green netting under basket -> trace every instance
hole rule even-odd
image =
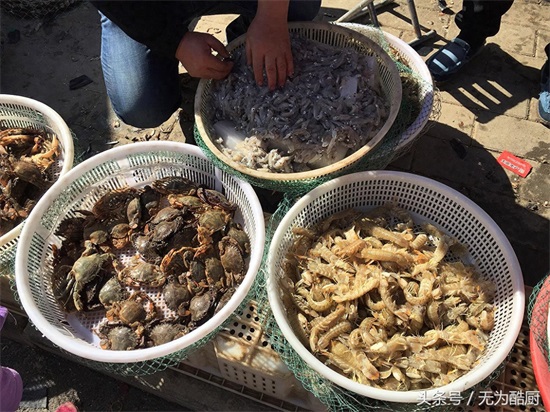
[[[548,333],[548,322],[550,322],[550,273],[545,278],[540,281],[533,289],[530,296],[528,306],[528,318],[531,332],[545,360],[546,359],[548,368],[550,369],[550,345]]]
[[[228,165],[209,149],[197,127],[194,128],[194,139],[211,161],[218,167],[258,187],[287,193],[291,196],[299,196],[327,181],[345,174],[368,170],[376,170],[385,169],[390,163],[410,150],[416,139],[426,127],[428,119],[436,119],[439,114],[439,108],[433,104],[436,96],[430,76],[425,73],[421,74],[418,68],[419,63],[404,54],[405,52],[396,47],[398,39],[393,37],[386,36],[380,29],[362,25],[355,25],[351,28],[362,34],[368,34],[369,38],[382,47],[394,61],[400,75],[403,88],[402,99],[397,116],[385,137],[361,159],[350,166],[329,174],[309,179],[283,180],[279,181],[260,178],[240,172]]]

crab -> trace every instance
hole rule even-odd
[[[106,321],[99,325],[96,333],[100,339],[100,347],[105,350],[116,350],[123,351],[136,349],[142,347],[145,341],[144,336],[144,327],[139,327],[134,329],[119,322],[114,322]]]
[[[110,191],[97,200],[92,208],[92,212],[95,217],[100,220],[115,220],[122,221],[126,218],[128,203],[138,195],[138,189],[131,187],[126,187]]]
[[[123,287],[119,281],[116,276],[112,276],[102,287],[99,292],[99,300],[105,308],[110,308],[113,303],[123,301],[129,297],[129,292]]]
[[[150,237],[141,233],[134,233],[130,236],[130,240],[133,246],[136,250],[140,257],[145,261],[152,264],[157,265],[161,263],[162,259],[154,244],[151,241]]]
[[[197,237],[200,245],[195,254],[196,258],[203,256],[211,249],[213,241],[213,236],[215,233],[223,231],[228,223],[231,219],[231,215],[225,211],[220,209],[209,209],[198,217]]]
[[[231,202],[219,191],[202,187],[197,188],[197,195],[203,202],[212,206],[217,207],[226,211],[231,212],[235,211],[237,207],[236,203]]]
[[[250,255],[251,250],[250,239],[247,233],[245,232],[240,224],[233,221],[229,223],[228,228],[226,235],[236,240],[244,253],[244,257]]]
[[[191,316],[190,326],[193,327],[197,326],[204,322],[214,306],[216,295],[215,291],[207,290],[203,293],[195,296],[191,299],[189,309]]]
[[[180,316],[186,316],[186,311],[189,306],[192,295],[188,288],[186,280],[183,284],[174,277],[170,277],[168,281],[163,288],[163,296],[167,307],[172,310],[176,312]]]
[[[191,195],[195,194],[197,189],[197,185],[191,180],[184,177],[176,176],[168,176],[163,178],[155,180],[152,185],[154,189],[163,194],[178,194]]]
[[[118,302],[113,302],[112,306],[106,313],[106,318],[110,321],[119,321],[134,328],[146,324],[155,318],[157,315],[156,307],[150,297],[145,292],[134,292],[128,299]]]
[[[189,332],[189,328],[179,323],[174,319],[169,319],[167,318],[154,322],[146,328],[148,338],[147,343],[148,345],[157,346],[170,342],[183,336]]]
[[[67,275],[66,289],[66,293],[62,294],[70,299],[71,295],[74,306],[77,311],[82,311],[86,310],[86,306],[88,299],[83,297],[88,285],[98,281],[100,277],[105,276],[105,271],[102,270],[105,264],[113,262],[114,255],[110,253],[95,253],[89,254],[85,251],[82,256],[75,261]],[[70,307],[68,301],[63,307]]]
[[[241,249],[237,240],[228,236],[224,236],[218,244],[220,252],[220,259],[226,275],[226,281],[225,286],[234,286],[240,284],[245,274],[245,263],[242,249]]]
[[[218,302],[214,311],[214,314],[216,314],[229,302],[236,290],[234,287],[230,287],[224,292],[218,301]]]
[[[118,278],[121,282],[127,285],[137,287],[142,286],[161,287],[166,281],[166,277],[158,265],[149,263],[143,260],[139,256],[134,255],[126,267],[119,271]]]
[[[130,238],[132,231],[131,226],[127,223],[119,223],[112,227],[110,231],[110,237],[112,245],[116,249],[121,249],[125,247],[130,242]]]

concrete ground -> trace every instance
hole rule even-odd
[[[550,164],[550,130],[539,121],[537,111],[540,70],[545,61],[544,47],[550,40],[550,3],[546,0],[516,0],[512,8],[504,17],[500,31],[465,69],[463,75],[439,88],[437,103],[428,128],[408,153],[390,165],[389,169],[406,171],[435,179],[463,193],[485,210],[506,234],[519,260],[526,284],[533,286],[549,272]],[[0,92],[31,97],[49,105],[63,117],[74,134],[78,162],[110,148],[113,143],[123,144],[152,139],[185,141],[189,137],[193,121],[193,102],[197,81],[182,73],[181,84],[184,101],[181,109],[167,122],[155,129],[138,129],[124,125],[114,116],[107,99],[100,66],[100,32],[97,11],[87,2],[78,2],[48,18],[19,18],[1,8],[1,65]],[[54,388],[71,392],[66,398],[79,403],[83,410],[175,410],[183,407],[157,398],[154,405],[137,399],[150,399],[150,395],[130,387],[131,396],[116,404],[87,403],[89,387],[63,387],[63,378],[55,372],[63,369],[57,361],[44,360],[35,364],[47,369]],[[460,9],[461,1],[448,1],[449,11],[441,13],[435,0],[417,0],[416,5],[422,33],[436,32],[415,47],[424,59],[458,34],[452,16]],[[378,10],[378,19],[382,29],[408,42],[416,39],[405,0],[399,0]],[[50,354],[29,352],[14,341],[2,339],[2,365],[10,360],[23,372],[32,365],[34,357],[45,360]],[[508,151],[530,163],[533,169],[525,179],[499,166],[497,158],[504,151]],[[335,20],[358,3],[353,0],[324,0],[319,18],[326,21]],[[111,391],[118,384],[110,378],[71,364],[75,375],[91,383],[95,394],[100,388]],[[200,19],[195,29],[214,34],[225,42],[224,27],[234,16],[219,16]],[[69,90],[69,80],[85,74],[93,81],[86,86],[75,90]],[[53,395],[48,409],[54,411],[64,398],[54,401]],[[354,22],[369,24],[368,15],[361,15]],[[223,401],[209,410],[224,410]],[[243,403],[241,409],[255,409],[253,404]],[[195,404],[189,409],[200,410]]]

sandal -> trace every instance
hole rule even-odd
[[[481,49],[484,43],[480,45],[477,49],[472,50],[469,44],[463,40],[456,38],[450,42],[431,56],[426,62],[426,64],[435,82],[444,82],[452,78],[455,74],[461,70],[463,66],[471,60]]]
[[[543,121],[550,123],[550,44],[548,44],[545,49],[548,59],[541,69],[541,91],[539,97],[539,114]]]

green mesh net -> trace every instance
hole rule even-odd
[[[378,170],[386,168],[389,164],[410,150],[415,141],[428,126],[428,119],[435,120],[439,117],[439,101],[428,73],[421,74],[418,69],[418,65],[408,56],[404,50],[396,47],[396,40],[391,40],[378,28],[362,25],[354,25],[353,28],[361,34],[365,35],[383,48],[394,61],[399,73],[402,85],[403,95],[398,114],[389,131],[377,145],[358,161],[335,172],[310,179],[276,180],[262,179],[236,170],[217,157],[209,148],[197,127],[194,128],[194,138],[196,142],[206,155],[217,167],[242,179],[257,187],[275,191],[284,192],[292,196],[298,196],[306,193],[315,187],[327,181],[345,174],[368,170]]]
[[[550,273],[545,278],[540,281],[533,289],[529,299],[528,308],[528,319],[531,332],[540,350],[547,362],[547,365],[550,371],[550,353],[548,337],[548,325],[550,314]]]

